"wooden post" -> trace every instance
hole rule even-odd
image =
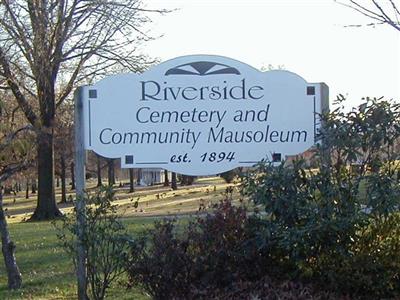
[[[329,111],[329,88],[327,84],[323,82],[320,83],[320,87],[321,107],[321,112],[324,113],[328,113]]]
[[[83,87],[78,87],[75,92],[74,96],[75,106],[75,113],[74,117],[75,123],[75,159],[76,193],[76,201],[77,223],[78,230],[77,235],[78,244],[77,247],[77,284],[78,300],[87,300],[86,262],[85,246],[83,243],[83,236],[85,225],[85,214],[86,210],[85,203],[85,174],[86,154],[84,144],[84,128],[83,105]]]
[[[130,186],[129,193],[133,193],[135,191],[134,186],[134,170],[133,168],[129,168],[129,180]]]
[[[320,87],[320,100],[321,114],[325,114],[329,112],[329,88],[326,84],[322,82],[323,83],[319,83]],[[321,160],[322,164],[322,168],[327,168],[330,166],[331,158],[331,154],[330,150],[324,143],[323,137],[320,142],[322,147],[322,151],[321,156],[322,154]],[[321,122],[321,129],[324,125],[323,121]]]

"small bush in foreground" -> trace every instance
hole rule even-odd
[[[86,200],[87,206],[85,217],[85,223],[83,243],[87,252],[87,278],[90,292],[93,299],[104,299],[107,290],[113,282],[117,280],[124,271],[124,267],[128,252],[128,247],[130,240],[122,223],[119,221],[115,206],[111,204],[114,194],[111,188],[105,187],[101,187],[99,191],[93,195],[89,195]],[[71,256],[75,264],[76,261],[77,247],[78,242],[77,237],[76,212],[69,216],[64,218],[61,225],[58,229],[58,237],[67,253]]]
[[[184,227],[180,227],[175,220],[166,220],[155,223],[155,227],[135,243],[131,250],[131,256],[127,267],[130,285],[140,285],[145,291],[156,299],[187,298],[194,288],[201,289],[211,287],[224,287],[240,278],[245,279],[257,277],[262,270],[263,265],[260,261],[262,255],[254,248],[250,251],[246,251],[246,245],[251,238],[252,233],[249,229],[251,225],[245,207],[235,207],[227,200],[220,203],[213,214],[209,214],[204,217],[198,217]]]
[[[140,286],[144,291],[155,299],[298,299],[312,299],[316,300],[351,299],[333,292],[321,290],[310,284],[304,284],[299,280],[287,280],[283,263],[279,261],[282,251],[278,252],[274,245],[269,246],[269,252],[262,252],[256,234],[260,233],[262,229],[259,217],[249,216],[247,210],[242,207],[234,207],[229,201],[225,200],[218,205],[213,213],[203,217],[199,217],[185,225],[179,226],[176,220],[166,220],[156,222],[154,227],[134,243],[131,249],[131,256],[127,266],[128,270],[129,286]]]

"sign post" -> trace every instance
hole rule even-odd
[[[76,187],[76,203],[77,225],[78,232],[77,237],[77,268],[78,300],[87,300],[86,266],[86,254],[85,247],[83,243],[83,231],[85,227],[85,175],[86,153],[84,145],[84,120],[82,87],[78,87],[74,94],[75,108],[74,116],[75,124],[75,165]]]
[[[328,112],[329,112],[329,87],[324,83],[320,83],[320,94],[322,106],[321,107],[321,113],[324,114]],[[322,157],[322,168],[325,168],[329,166],[330,162],[330,150],[325,146],[323,146]],[[322,143],[325,141],[321,140],[318,142]],[[323,124],[320,125],[323,126]]]

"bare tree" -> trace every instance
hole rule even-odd
[[[111,158],[108,158],[107,160],[108,178],[108,184],[109,186],[113,186],[116,182],[115,177],[115,166],[114,162],[115,160]]]
[[[134,184],[134,169],[132,168],[127,169],[129,170],[129,193],[133,193],[135,191]]]
[[[111,69],[120,67],[134,71],[141,71],[149,63],[146,57],[137,54],[138,43],[149,38],[142,30],[143,25],[149,21],[148,13],[153,11],[144,9],[140,0],[26,0],[0,0],[0,81],[4,79],[4,85],[11,90],[21,110],[35,129],[38,155],[38,202],[32,219],[50,219],[60,215],[55,201],[54,182],[54,127],[56,110],[68,97],[76,85],[105,74]]]
[[[172,172],[171,177],[171,186],[172,190],[176,190],[178,189],[177,184],[177,174],[174,172]]]
[[[7,103],[8,93],[0,93],[0,105],[1,109],[0,118],[0,204],[0,234],[2,246],[2,251],[8,278],[8,287],[11,289],[16,289],[21,287],[22,279],[15,257],[15,245],[11,239],[8,229],[5,212],[3,208],[3,195],[1,187],[8,179],[26,169],[31,163],[34,157],[32,153],[34,145],[31,130],[32,126],[21,126],[20,122],[22,118],[17,118],[16,115],[17,110]]]
[[[60,176],[61,182],[61,199],[60,203],[67,203],[66,187],[67,163],[73,161],[74,151],[74,146],[73,142],[74,138],[73,119],[73,108],[71,107],[71,103],[68,101],[62,104],[57,111],[56,121],[57,121],[54,127],[55,132],[55,136],[54,140],[55,144],[55,156],[59,158],[58,162],[55,163],[56,169],[56,174]],[[72,171],[71,176],[74,175]]]
[[[24,131],[29,130],[29,127],[25,127],[12,133],[7,136],[3,136],[0,141],[0,151],[4,153],[8,153],[8,160],[2,160],[0,164],[0,185],[9,178],[15,174],[24,170],[29,166],[31,157],[27,151],[31,146],[32,142],[22,145],[18,142],[19,146],[14,144],[16,137]],[[22,283],[22,278],[15,257],[15,244],[11,239],[9,232],[4,209],[3,208],[3,195],[0,187],[0,232],[2,247],[2,251],[8,278],[8,287],[11,289],[17,289],[21,287]]]
[[[101,187],[102,185],[102,181],[101,172],[102,168],[101,163],[101,156],[100,156],[96,154],[96,166],[97,182],[97,187]]]
[[[400,1],[396,0],[334,0],[340,4],[350,8],[367,17],[373,21],[373,22],[365,25],[372,26],[383,24],[386,24],[398,31],[400,31]],[[360,25],[354,25],[357,26],[362,26]]]
[[[164,172],[164,186],[168,187],[169,185],[169,179],[168,174],[169,176],[168,170],[165,169]]]

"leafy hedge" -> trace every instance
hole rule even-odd
[[[305,162],[300,159],[289,165],[273,166],[267,162],[260,163],[257,169],[245,178],[243,193],[257,204],[262,206],[266,214],[264,243],[274,244],[281,253],[280,261],[284,261],[290,271],[290,277],[310,281],[330,290],[339,290],[355,297],[378,299],[382,297],[395,297],[400,295],[399,275],[400,269],[400,260],[397,255],[400,239],[398,210],[400,206],[399,163],[400,113],[399,104],[376,100],[369,100],[358,108],[346,113],[340,108],[323,117],[324,125],[320,137],[322,144],[314,150],[319,169],[315,170],[308,169]]]
[[[230,299],[234,298],[293,299],[381,299],[400,297],[400,217],[398,212],[400,205],[400,165],[399,161],[400,121],[400,105],[393,103],[374,99],[349,112],[345,112],[341,106],[323,118],[323,126],[319,138],[322,142],[315,149],[314,163],[318,169],[309,169],[306,162],[300,159],[290,164],[285,163],[277,167],[264,160],[243,178],[242,192],[262,213],[249,213],[245,207],[235,207],[228,201],[223,201],[213,213],[198,217],[187,224],[178,226],[175,221],[168,220],[156,223],[155,228],[136,241],[131,253],[128,265],[129,284],[142,286],[144,290],[156,299]]]

